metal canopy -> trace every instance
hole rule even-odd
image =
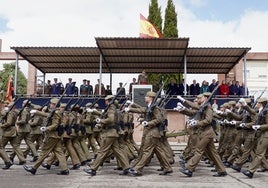
[[[96,38],[97,47],[10,47],[17,53],[43,73],[99,73],[100,55],[102,55],[103,62],[102,73],[139,73],[145,68],[147,72],[154,73],[184,73],[184,57],[187,56],[187,73],[202,73],[227,74],[251,48],[189,48],[188,46],[189,38],[148,39],[144,38]]]

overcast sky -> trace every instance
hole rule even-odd
[[[86,46],[95,47],[96,45],[94,37],[139,37],[139,15],[140,13],[147,17],[149,4],[150,0],[49,0],[43,1],[39,0],[0,0],[0,37],[3,41],[2,47],[2,51],[11,51],[10,46]],[[178,23],[179,37],[190,37],[189,47],[252,47],[251,52],[268,52],[268,47],[267,43],[268,39],[268,1],[262,0],[237,0],[233,1],[229,0],[173,0],[178,16]],[[162,9],[162,18],[164,18],[167,0],[157,0]],[[23,71],[27,69],[25,65],[21,63],[20,66]],[[78,75],[72,76],[76,79],[81,79]],[[50,79],[56,75],[46,75]],[[67,78],[63,77],[61,81],[66,82]],[[207,81],[211,81],[210,77]]]

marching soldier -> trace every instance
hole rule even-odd
[[[151,103],[153,102],[153,101],[156,96],[155,92],[148,91],[145,97],[145,102],[147,103],[148,107],[143,107],[133,108],[133,105],[130,105],[130,107],[125,109],[125,111],[133,112],[136,113],[145,114],[145,118],[142,124],[144,126],[143,135],[140,152],[141,152],[139,161],[136,163],[134,167],[129,170],[130,173],[134,176],[142,176],[142,170],[147,163],[151,158],[154,153],[156,154],[161,166],[162,168],[163,166],[163,172],[158,175],[166,175],[172,173],[173,171],[169,163],[169,162],[164,153],[164,151],[160,144],[160,134],[159,129],[158,127],[163,120],[164,120],[159,107],[155,106],[155,107],[149,106],[152,105],[156,105]],[[151,111],[148,110],[151,109]]]
[[[268,145],[268,116],[267,109],[268,111],[267,104],[267,99],[265,98],[261,98],[256,102],[258,102],[256,108],[257,106],[258,112],[258,119],[257,124],[252,126],[253,129],[257,131],[257,133],[260,133],[260,137],[258,138],[258,142],[256,152],[256,156],[251,163],[246,171],[243,171],[242,173],[250,178],[252,178],[254,173],[261,164],[262,160],[266,160],[265,155],[267,151]],[[264,169],[263,171],[264,171],[268,170],[268,169]]]
[[[206,104],[209,96],[212,94],[207,92],[202,94],[203,95],[199,101],[199,105],[204,105],[199,107],[203,107],[202,111],[198,111],[195,113],[200,113],[198,118],[197,119],[193,119],[189,122],[189,126],[198,126],[199,128],[199,142],[197,142],[196,151],[195,149],[194,156],[190,158],[185,166],[186,167],[179,171],[181,171],[181,172],[189,177],[192,177],[192,174],[201,159],[201,158],[205,151],[209,158],[213,161],[216,166],[217,173],[212,176],[218,177],[227,175],[226,171],[214,144],[214,139],[216,136],[214,131],[211,125],[212,121],[213,114],[212,112],[212,108],[210,104]],[[181,101],[184,102],[184,99]]]
[[[19,160],[19,165],[22,165],[26,163],[26,160],[20,148],[19,142],[19,138],[17,136],[16,129],[15,125],[18,114],[18,112],[14,109],[12,107],[14,104],[14,102],[12,102],[8,104],[7,108],[5,108],[4,113],[8,113],[7,116],[7,118],[2,120],[2,124],[0,125],[3,132],[2,141],[2,145],[4,149],[8,142],[9,142],[17,156]],[[11,110],[9,109],[12,108]]]
[[[63,151],[62,146],[61,138],[58,134],[57,129],[58,127],[61,123],[62,114],[64,109],[62,107],[61,109],[62,111],[57,110],[55,105],[59,103],[59,99],[53,97],[50,101],[50,109],[53,110],[49,113],[52,113],[54,109],[56,111],[49,121],[47,125],[47,127],[41,127],[41,130],[46,133],[46,137],[40,156],[33,166],[23,165],[24,169],[34,175],[39,167],[48,155],[53,151],[59,161],[61,171],[56,174],[59,175],[66,175],[70,174],[68,169],[65,155]],[[48,117],[52,114],[48,114],[43,112],[32,110],[31,113],[35,113],[45,116],[43,117]]]
[[[30,149],[33,155],[33,160],[30,162],[34,162],[38,159],[38,155],[34,144],[32,141],[30,131],[31,133],[31,128],[29,124],[30,116],[30,109],[28,100],[23,100],[22,108],[23,108],[20,116],[18,117],[16,122],[17,126],[17,130],[18,144],[20,145],[22,140],[24,140],[26,144]],[[15,156],[15,152],[12,152],[10,155],[11,160],[13,160]],[[26,104],[27,106],[25,106]],[[28,105],[27,104],[28,102]]]
[[[122,166],[123,170],[122,175],[124,175],[128,174],[129,168],[129,162],[126,156],[125,155],[120,149],[118,141],[119,134],[118,136],[117,128],[115,127],[117,118],[117,111],[116,107],[111,100],[115,97],[112,95],[107,95],[109,96],[105,97],[105,102],[108,107],[106,112],[105,113],[104,111],[103,118],[98,118],[95,120],[97,124],[103,128],[102,132],[102,136],[103,140],[101,145],[97,156],[94,162],[90,165],[90,169],[85,169],[84,171],[92,176],[96,175],[96,172],[99,167],[105,160],[111,149],[112,149],[113,153],[120,162]]]

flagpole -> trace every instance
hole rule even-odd
[[[18,94],[17,93],[17,79],[18,73],[17,75],[18,71],[18,60],[19,56],[17,52],[16,54],[16,58],[15,67],[15,76],[14,80],[15,78],[14,83],[14,95]]]

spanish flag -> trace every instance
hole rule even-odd
[[[140,38],[162,38],[162,35],[160,31],[151,23],[141,14],[140,15]]]
[[[9,76],[7,84],[7,90],[6,101],[11,102],[13,101],[13,94],[14,90],[12,78],[13,77]]]

